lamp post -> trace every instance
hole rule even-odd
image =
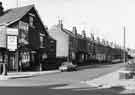
[[[126,49],[125,51],[126,47],[126,27],[124,25],[123,30],[124,30],[123,33],[124,31],[123,36],[123,49],[124,47],[123,55],[124,59],[123,57],[124,65],[126,62],[126,57],[125,59],[126,55],[125,56]]]
[[[18,9],[18,0],[16,0],[16,6]]]

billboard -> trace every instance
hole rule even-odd
[[[6,29],[7,33],[7,48],[11,51],[15,51],[16,48],[17,50],[17,41],[18,29],[14,28],[8,28]]]
[[[7,38],[7,48],[11,51],[15,51],[17,48],[17,36],[15,35],[8,35]]]

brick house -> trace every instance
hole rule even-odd
[[[76,27],[74,26],[71,32],[70,30],[64,28],[61,20],[60,19],[58,24],[53,26],[49,29],[49,33],[52,38],[53,38],[57,41],[56,48],[56,57],[59,58],[65,58],[66,60],[73,61],[79,63],[81,63],[85,61],[86,59],[87,61],[87,41],[85,31],[83,31],[82,35],[78,34],[77,31]]]
[[[76,34],[74,34],[78,32],[77,31],[74,26],[73,31],[73,32],[70,31],[64,28],[61,20],[60,19],[58,24],[53,26],[48,30],[50,32],[48,32],[51,37],[56,40],[56,57],[60,59],[69,60],[75,60],[76,58],[77,47],[77,43]]]

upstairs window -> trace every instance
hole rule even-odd
[[[33,13],[29,13],[29,23],[30,27],[33,27],[34,29],[34,23],[35,15]]]
[[[45,39],[44,40],[45,34],[41,33],[40,34],[40,47],[43,48],[44,47]]]
[[[44,47],[43,43],[44,41],[43,36],[40,36],[40,47],[43,48]]]
[[[33,17],[31,16],[29,16],[29,23],[30,27],[34,27],[33,23],[34,21]]]

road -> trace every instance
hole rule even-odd
[[[122,64],[103,65],[99,65],[95,64],[97,65],[92,65],[88,66],[80,67],[78,71],[70,72],[63,72],[52,74],[48,74],[32,77],[22,78],[6,80],[7,81],[0,81],[0,93],[2,93],[2,95],[42,95],[40,94],[45,95],[122,95],[120,92],[124,90],[122,87],[113,88],[105,89],[101,89],[93,88],[86,84],[82,83],[82,81],[91,80],[98,77],[114,71],[122,67],[124,65]],[[126,94],[123,94],[123,95],[127,95]],[[131,94],[127,94],[128,95],[130,95]]]

